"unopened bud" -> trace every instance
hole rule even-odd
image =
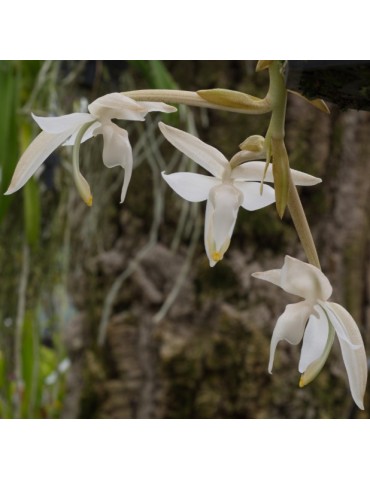
[[[256,67],[256,72],[258,72],[267,69],[272,64],[273,60],[259,60]]]
[[[245,139],[239,146],[240,149],[243,150],[254,152],[260,152],[264,151],[265,145],[265,139],[263,136],[259,135],[252,135]]]

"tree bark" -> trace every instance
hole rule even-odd
[[[157,237],[141,256],[130,276],[123,281],[113,302],[103,345],[97,344],[103,306],[112,285],[148,242],[154,198],[147,185],[151,185],[151,172],[142,164],[134,173],[127,200],[122,208],[114,205],[119,186],[109,194],[94,217],[98,239],[85,256],[80,255],[81,239],[76,231],[74,254],[79,265],[71,277],[71,290],[80,313],[69,327],[67,341],[73,362],[69,377],[69,394],[64,417],[103,418],[327,418],[368,417],[368,413],[354,409],[339,348],[335,345],[321,374],[313,383],[302,389],[298,388],[298,363],[300,346],[279,344],[272,377],[267,372],[270,339],[276,320],[287,304],[298,300],[275,287],[250,277],[252,272],[281,267],[285,254],[305,259],[288,214],[280,222],[273,206],[256,212],[240,212],[230,248],[221,263],[211,269],[206,258],[201,234],[184,280],[178,279],[187,261],[191,232],[182,234],[179,249],[170,247],[184,203],[167,189],[165,193],[165,209]],[[289,100],[286,126],[288,151],[292,167],[323,178],[322,185],[301,188],[302,201],[316,241],[323,270],[334,287],[333,301],[340,303],[354,316],[364,336],[365,345],[369,346],[370,259],[369,254],[370,146],[368,140],[370,113],[353,111],[340,112],[334,105],[330,116],[318,111],[293,95]],[[249,91],[252,83],[255,94],[263,91],[266,82],[247,75],[243,62],[178,62],[168,62],[182,88],[208,88],[220,78],[219,86]],[[196,118],[200,137],[231,156],[237,151],[239,143],[250,134],[263,134],[267,126],[267,118],[247,118],[239,115],[211,112],[207,114],[208,126],[203,128],[198,111]],[[178,280],[180,285],[178,293],[167,313],[158,320],[158,313]],[[93,215],[87,219],[77,210],[72,221],[83,231]],[[204,204],[188,218],[192,230],[198,217],[203,223]],[[111,172],[104,172],[107,184],[113,180]],[[163,155],[174,150],[163,144]]]

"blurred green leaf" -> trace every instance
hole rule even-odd
[[[1,389],[6,385],[6,381],[5,358],[3,353],[0,349],[0,389]]]
[[[40,381],[43,385],[47,376],[48,376],[57,369],[58,361],[57,356],[55,351],[51,349],[44,346],[40,346]]]
[[[177,89],[179,88],[176,82],[169,71],[166,67],[163,61],[157,60],[134,60],[130,62],[130,63],[139,69],[142,75],[146,78],[149,83],[150,88],[167,89]]]
[[[19,152],[18,143],[18,129],[17,118],[18,98],[19,78],[17,70],[17,63],[10,61],[0,61],[0,103],[1,107],[0,112],[0,223],[13,199],[11,196],[4,196],[3,193],[7,190],[18,159]]]
[[[159,60],[134,60],[129,62],[136,67],[147,80],[150,88],[159,89],[179,89],[179,87],[169,70],[167,68],[163,61]],[[178,111],[166,117],[166,123],[173,125],[178,125],[180,116],[179,115],[179,111]]]
[[[154,86],[154,88],[174,89],[178,89],[178,86],[171,74],[162,61],[148,61],[151,75]]]
[[[40,200],[39,185],[35,179],[31,178],[27,183],[24,188],[24,209],[25,221],[26,237],[28,242],[31,247],[35,247],[39,244],[40,233],[41,209]]]

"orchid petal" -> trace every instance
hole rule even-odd
[[[68,131],[64,131],[58,134],[53,134],[42,131],[33,141],[22,155],[18,163],[12,178],[10,186],[5,194],[9,195],[20,189],[29,179],[57,147],[58,147],[72,134],[73,130]]]
[[[249,161],[246,163],[244,163],[234,168],[231,173],[231,178],[235,180],[246,181],[262,181],[264,171],[266,164],[265,162],[257,161]],[[270,164],[267,169],[267,172],[264,181],[273,182],[272,165]]]
[[[285,340],[294,345],[298,344],[302,339],[307,321],[312,311],[312,306],[309,302],[304,301],[294,304],[289,304],[282,315],[278,318],[272,337],[270,347],[270,357],[268,369],[270,374],[272,371],[275,353],[277,345],[281,340]]]
[[[317,267],[288,256],[286,256],[281,272],[281,281],[280,286],[287,292],[311,300],[326,300],[332,295],[332,288],[328,279]]]
[[[267,281],[280,287],[281,285],[281,269],[272,269],[274,270],[270,270],[262,272],[257,272],[250,274],[255,278],[260,279],[266,281]]]
[[[329,318],[335,329],[338,337],[345,366],[347,371],[351,393],[355,402],[360,409],[364,409],[363,400],[366,387],[367,377],[367,359],[361,334],[355,321],[349,313],[341,305],[331,302],[326,302],[322,304],[329,316]]]
[[[293,183],[298,186],[311,186],[316,185],[322,182],[322,179],[303,172],[292,169],[290,169],[290,171],[292,178]]]
[[[103,160],[106,167],[110,168],[118,166],[125,168],[126,166],[126,159],[127,151],[132,149],[128,139],[128,135],[127,131],[112,123],[102,126],[94,130],[94,135],[102,134],[104,139]]]
[[[274,182],[274,180],[271,163],[268,167],[264,178],[263,175],[266,164],[265,162],[255,161],[249,161],[251,162],[244,163],[236,167],[232,170],[231,177],[236,180],[253,181],[262,181],[263,177],[265,182]],[[300,186],[313,186],[323,181],[321,179],[305,173],[290,168],[292,179],[294,184]]]
[[[212,226],[213,220],[214,208],[212,202],[208,199],[206,206],[205,218],[204,237],[204,241],[206,253],[209,260],[210,266],[211,267],[215,266],[218,261],[223,258],[218,259],[216,256],[214,261],[214,253],[215,251],[213,235],[213,230]]]
[[[314,266],[288,256],[286,256],[282,269],[276,269],[264,272],[257,272],[251,275],[257,278],[270,282],[280,287],[289,293],[308,299],[316,301],[319,298],[329,298],[332,292],[332,288],[328,280],[322,272]]]
[[[104,141],[103,156],[103,162],[107,168],[112,168],[120,165],[125,171],[124,181],[121,193],[121,204],[124,201],[129,183],[131,178],[133,165],[133,159],[131,146],[128,137],[127,131],[118,127],[117,125],[110,123],[95,130],[94,135],[101,133],[103,136]]]
[[[206,144],[196,137],[190,134],[164,124],[162,121],[158,124],[162,133],[168,141],[183,153],[194,161],[199,165],[204,168],[217,178],[221,179],[225,169],[229,167],[229,163],[223,155],[216,149]]]
[[[213,219],[213,234],[216,251],[220,252],[225,242],[229,242],[236,222],[238,210],[241,204],[242,198],[242,194],[235,188],[231,185],[222,184],[213,188],[210,193],[210,200],[212,203],[214,208]]]
[[[162,102],[149,102],[139,101],[138,103],[144,108],[146,112],[152,112],[154,111],[166,113],[172,113],[177,111],[177,108]]]
[[[200,202],[205,200],[208,198],[210,189],[220,184],[220,180],[213,177],[195,173],[181,172],[167,175],[162,171],[162,176],[169,186],[179,195],[186,200],[192,202]]]
[[[319,317],[318,319],[315,314],[311,315],[305,332],[299,367],[299,371],[302,373],[299,384],[300,387],[304,387],[315,379],[322,369],[326,361],[331,350],[335,335],[335,331],[324,309],[321,308],[317,309],[318,305],[313,308],[318,311]]]
[[[88,107],[89,112],[98,119],[103,122],[110,120],[113,118],[123,120],[131,120],[144,121],[147,110],[138,102],[126,96],[119,93],[112,93],[103,96],[91,103]]]
[[[87,113],[73,113],[71,114],[65,115],[57,117],[40,117],[33,114],[32,115],[33,118],[43,131],[53,134],[60,134],[69,131],[73,132],[79,130],[81,126],[95,119],[93,116]]]
[[[89,127],[84,134],[81,140],[81,144],[85,142],[94,136],[94,132],[101,124],[97,121],[90,125]],[[63,146],[70,146],[75,144],[76,138],[78,134],[79,130],[76,130],[67,140],[67,141],[63,143]]]
[[[301,373],[305,372],[308,367],[323,354],[327,341],[329,333],[329,320],[321,310],[318,318],[314,313],[310,316],[305,330],[298,369]]]
[[[247,210],[252,211],[263,208],[268,205],[272,204],[275,200],[275,192],[273,188],[265,184],[261,193],[261,183],[251,182],[238,182],[234,181],[234,186],[243,193],[243,198],[242,207]]]

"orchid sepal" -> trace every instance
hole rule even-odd
[[[284,313],[278,320],[272,336],[269,367],[270,372],[272,368],[276,346],[279,341],[284,339],[296,345],[303,338],[299,370],[302,374],[299,385],[304,386],[311,382],[320,372],[328,357],[333,341],[335,332],[339,341],[353,399],[360,409],[364,409],[363,400],[367,379],[367,359],[363,342],[359,329],[351,315],[339,304],[327,301],[333,292],[329,281],[319,269],[302,261],[286,256],[283,267],[279,269],[255,273],[251,276],[273,283],[289,293],[303,297],[304,301],[287,306],[286,311],[294,313],[288,315]]]

